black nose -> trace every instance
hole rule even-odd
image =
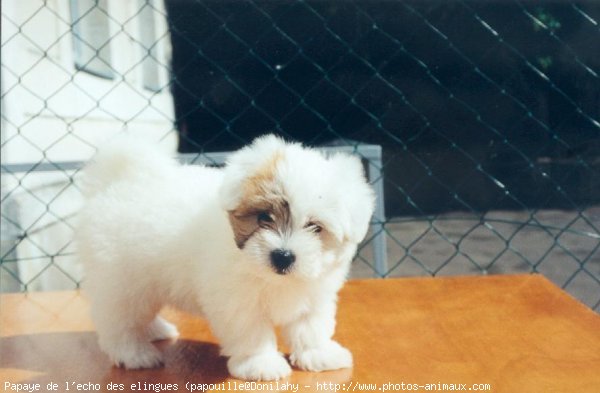
[[[270,253],[271,263],[278,274],[284,274],[288,273],[290,267],[295,260],[295,255],[291,251],[283,249],[275,249]]]

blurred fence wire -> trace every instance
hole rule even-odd
[[[133,132],[183,152],[201,154],[234,149],[271,130],[309,144],[353,145],[380,145],[383,149],[382,172],[387,216],[380,216],[354,261],[352,277],[539,272],[597,311],[600,307],[600,5],[592,1],[563,2],[527,1],[486,2],[478,1],[327,1],[105,0],[5,0],[2,7],[2,186],[1,201],[2,235],[0,281],[2,291],[37,290],[79,287],[82,276],[72,245],[73,223],[80,201],[76,178],[82,163],[91,157],[99,144],[120,132]],[[385,234],[387,258],[384,271],[374,263],[373,239]]]

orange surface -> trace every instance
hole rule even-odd
[[[152,391],[167,391],[167,384],[177,384],[178,391],[186,392],[186,384],[213,384],[214,389],[265,391],[269,389],[286,391],[297,386],[299,391],[330,391],[334,389],[360,392],[374,388],[378,391],[424,391],[428,388],[464,388],[468,391],[480,388],[495,392],[600,392],[600,316],[575,300],[540,275],[362,280],[349,282],[341,292],[336,338],[354,353],[354,369],[319,373],[296,371],[284,381],[246,385],[228,377],[224,358],[219,356],[217,344],[203,320],[171,310],[164,311],[165,316],[178,325],[182,336],[177,340],[157,344],[166,355],[166,367],[154,370],[128,371],[112,367],[104,354],[100,352],[89,316],[87,300],[77,292],[10,294],[0,296],[0,387],[10,392],[13,383],[39,384],[39,391],[50,391],[47,384],[56,383],[58,392],[70,391],[110,391],[110,384],[123,384],[124,391],[133,391],[131,384]]]

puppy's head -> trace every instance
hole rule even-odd
[[[225,176],[220,192],[222,206],[228,213],[236,246],[247,256],[244,263],[252,263],[258,274],[277,275],[286,275],[309,279],[318,277],[338,266],[349,263],[359,242],[364,238],[374,206],[374,195],[364,177],[361,162],[357,157],[339,154],[328,158],[316,151],[305,148],[298,144],[287,143],[275,136],[269,135],[257,139],[250,145],[232,155],[225,170]]]

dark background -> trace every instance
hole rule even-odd
[[[600,26],[600,2],[498,1],[226,1],[166,0],[173,46],[172,85],[181,152],[219,151],[237,149],[256,136],[272,131],[314,146],[340,140],[380,144],[383,149],[387,216],[429,214],[455,210],[480,211],[495,209],[551,208],[578,209],[598,202],[600,194]]]

